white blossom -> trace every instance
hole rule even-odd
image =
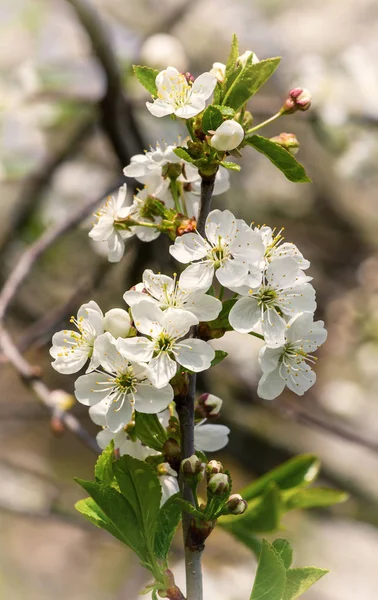
[[[132,307],[141,301],[149,301],[157,305],[163,310],[169,308],[186,310],[192,313],[197,317],[199,321],[208,321],[216,319],[220,312],[222,307],[221,301],[205,293],[206,289],[189,288],[183,287],[180,282],[181,278],[177,279],[176,274],[173,278],[160,274],[154,274],[152,270],[146,269],[143,274],[143,283],[140,287],[145,291],[131,290],[126,292],[123,297],[127,304]]]
[[[158,466],[158,471],[159,479],[162,489],[162,494],[160,506],[161,506],[173,495],[179,492],[178,475],[176,471],[172,469],[168,462],[162,463]]]
[[[308,363],[314,363],[316,359],[310,354],[326,341],[327,335],[323,321],[313,322],[313,316],[308,313],[301,313],[294,316],[289,322],[285,330],[284,344],[276,348],[262,347],[259,354],[259,360],[263,373],[258,386],[258,395],[262,398],[269,400],[273,399],[280,395],[286,386],[292,391],[299,395],[303,395],[316,381],[316,376]]]
[[[102,401],[107,402],[106,424],[112,432],[117,432],[131,421],[133,409],[146,413],[156,413],[167,407],[173,398],[173,391],[171,386],[167,383],[158,389],[151,383],[149,370],[146,365],[131,362],[120,355],[116,348],[114,338],[107,332],[98,341],[98,357],[104,372],[99,370],[79,377],[75,384],[75,395],[78,401],[84,405],[91,406]]]
[[[265,224],[264,226],[255,228],[254,231],[260,235],[265,248],[264,260],[267,265],[274,260],[285,258],[290,258],[297,262],[298,267],[302,270],[308,269],[310,265],[310,262],[304,258],[302,254],[294,244],[289,242],[283,242],[284,238],[281,234],[282,230],[277,233]]]
[[[148,363],[149,369],[149,376],[153,384],[158,388],[164,387],[177,372],[177,362],[191,371],[198,372],[208,369],[215,355],[213,348],[205,341],[194,338],[183,339],[188,332],[191,326],[198,324],[198,318],[187,310],[167,308],[164,312],[156,305],[148,301],[142,301],[132,307],[132,313],[135,326],[143,336],[117,340],[117,349],[127,359],[137,362]]]
[[[210,68],[210,73],[215,76],[217,80],[221,83],[223,83],[225,78],[226,69],[226,65],[224,63],[218,62],[214,62],[211,69]]]
[[[250,288],[246,285],[239,289],[239,293],[245,297],[240,298],[231,309],[229,316],[229,322],[236,331],[243,333],[261,330],[264,336],[266,344],[271,347],[277,347],[283,345],[287,320],[299,312],[307,312],[312,313],[316,310],[315,289],[308,283],[310,279],[299,269],[296,261],[290,258],[282,258],[269,264],[262,284],[256,288]]]
[[[210,140],[210,145],[214,147],[216,150],[223,151],[229,151],[238,147],[244,139],[244,129],[236,120],[226,120],[217,128]]]
[[[194,426],[194,444],[196,449],[206,452],[212,452],[220,450],[228,444],[228,437],[230,432],[229,428],[223,425],[215,424],[208,424],[204,420]]]
[[[243,220],[235,218],[230,211],[213,210],[208,216],[205,227],[206,239],[197,233],[188,233],[176,238],[174,245],[170,246],[170,252],[179,262],[186,263],[193,262],[181,276],[181,285],[206,289],[210,287],[215,273],[219,282],[226,287],[238,286],[242,285],[249,275],[257,285],[261,280],[262,272],[256,265],[260,263],[264,253],[264,247],[260,236],[250,229]]]
[[[52,363],[53,368],[60,373],[65,374],[70,374],[78,372],[87,362],[90,358],[90,363],[88,367],[87,372],[94,370],[99,364],[99,362],[94,349],[96,340],[104,332],[103,321],[103,314],[96,302],[92,301],[82,305],[77,314],[77,318],[72,317],[71,322],[77,327],[78,331],[70,330],[63,330],[55,333],[52,339],[52,346],[50,350],[50,355],[55,359]]]
[[[130,164],[123,169],[123,172],[125,176],[134,178],[141,183],[145,183],[148,177],[149,177],[153,174],[157,175],[161,175],[162,169],[165,165],[179,163],[183,160],[175,154],[173,151],[177,144],[166,145],[162,147],[158,142],[155,148],[151,148],[151,150],[144,153],[132,156],[131,159]]]
[[[131,326],[131,320],[130,316],[128,312],[119,308],[111,309],[105,313],[103,322],[104,330],[110,333],[114,338],[121,337],[126,337],[129,333]]]
[[[98,220],[89,233],[89,237],[98,242],[107,242],[108,246],[108,258],[110,262],[117,262],[123,257],[125,246],[125,239],[133,235],[132,231],[117,228],[114,222],[127,217],[132,213],[132,206],[126,204],[127,187],[125,183],[119,189],[117,198],[110,196],[105,204],[96,214]]]
[[[250,56],[252,56],[251,63],[251,64],[255,64],[259,62],[259,60],[255,53],[249,50],[248,50],[238,57],[237,62],[239,64],[243,66],[243,68],[246,64],[246,63]]]
[[[170,66],[158,74],[156,78],[157,94],[157,99],[152,102],[147,102],[146,105],[151,114],[157,117],[162,117],[167,115],[174,114],[178,117],[186,119],[191,118],[203,111],[206,105],[206,100],[210,97],[214,90],[216,83],[216,78],[209,72],[204,73],[197,78],[193,84],[187,81],[186,77],[175,68]]]

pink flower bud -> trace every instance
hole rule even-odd
[[[193,83],[195,80],[194,76],[189,72],[184,72],[186,73],[182,73],[182,74],[185,78],[187,82],[193,84]]]
[[[212,394],[205,393],[200,396],[197,401],[195,409],[197,416],[201,418],[215,418],[219,416],[220,412],[223,402],[220,398]]]
[[[294,155],[298,152],[300,144],[295,134],[282,132],[280,135],[270,138],[271,141],[281,146],[287,150]]]
[[[305,111],[309,109],[311,105],[311,96],[310,92],[306,89],[301,88],[293,88],[289,93],[288,97],[285,102],[281,110],[281,114],[290,114],[295,112],[298,110]]]

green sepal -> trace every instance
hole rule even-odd
[[[229,161],[223,161],[219,163],[221,164],[220,165],[227,169],[239,172],[241,169],[240,165],[237,164]]]
[[[156,76],[158,75],[159,71],[146,66],[133,65],[133,70],[135,75],[139,81],[151,95],[156,97],[157,95]]]
[[[221,350],[215,350],[215,356],[213,360],[211,362],[211,367],[212,367],[218,364],[224,360],[228,355],[228,352]]]
[[[251,146],[264,155],[282,172],[289,181],[296,183],[307,183],[312,180],[308,177],[302,164],[297,161],[291,153],[280,145],[262,136],[256,135],[249,136],[251,137],[246,136],[243,143]]]

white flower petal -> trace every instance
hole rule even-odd
[[[132,338],[126,338],[128,339],[119,338],[116,343],[116,347],[121,355],[131,361],[134,361],[138,363],[146,363],[152,358],[154,350],[154,345],[151,341],[146,338],[142,337],[134,337]]]
[[[186,289],[196,289],[208,290],[212,284],[214,275],[214,265],[210,262],[199,262],[188,266],[182,273],[180,277],[180,285]]]
[[[294,392],[298,395],[302,396],[316,381],[316,375],[313,370],[309,367],[304,360],[298,365],[296,370],[291,369],[287,376],[286,384],[289,389]]]
[[[205,294],[201,291],[190,294],[183,306],[184,309],[190,311],[197,317],[199,321],[210,321],[217,318],[222,308],[222,302],[218,299],[212,296]]]
[[[209,245],[201,236],[196,233],[187,233],[182,236],[176,237],[175,242],[169,249],[171,255],[180,262],[187,263],[204,258],[209,250],[211,249]]]
[[[240,262],[236,260],[227,260],[220,268],[216,270],[215,275],[219,282],[225,287],[230,287],[242,284],[246,278],[248,274],[248,265],[244,263]]]
[[[270,348],[265,345],[260,349],[259,354],[259,361],[261,368],[263,372],[269,372],[275,370],[279,364],[279,360],[281,356],[283,351],[283,347]]]
[[[273,309],[267,309],[264,313],[263,318],[261,322],[262,326],[262,330],[266,344],[270,347],[276,347],[283,346],[285,342],[285,338],[286,324],[285,320]]]
[[[197,115],[205,109],[206,104],[205,100],[200,97],[197,97],[193,95],[187,102],[184,106],[175,109],[174,114],[180,118],[186,119],[191,118]]]
[[[94,405],[90,406],[89,411],[89,415],[92,421],[97,425],[102,427],[106,425],[106,414],[109,402],[106,398],[105,400],[101,401]]]
[[[206,220],[205,229],[207,239],[215,246],[217,246],[220,238],[227,244],[230,244],[235,237],[237,232],[237,220],[233,214],[228,210],[221,211],[217,209],[210,212]]]
[[[109,428],[111,432],[117,432],[124,428],[132,419],[132,408],[129,399],[129,394],[124,399],[123,403],[110,401],[106,415],[106,423]]]
[[[175,345],[176,357],[177,361],[184,367],[194,372],[200,372],[209,368],[211,363],[215,356],[215,350],[205,341],[193,338],[189,338],[180,342]]]
[[[167,101],[160,99],[158,99],[153,102],[146,102],[147,108],[152,115],[156,117],[163,117],[174,113],[174,108],[173,104]]]
[[[135,326],[141,333],[154,337],[156,337],[161,332],[162,328],[161,324],[164,314],[162,310],[156,305],[147,301],[142,301],[133,306],[131,310]]]
[[[210,424],[202,424],[196,425],[194,431],[194,440],[195,448],[204,452],[210,452],[217,451],[227,446],[230,429],[224,425]]]
[[[174,287],[174,282],[172,278],[162,274],[155,274],[151,269],[146,269],[143,274],[143,280],[144,286],[147,292],[152,296],[161,302],[166,299],[166,295],[172,294]]]
[[[167,353],[161,353],[160,355],[152,359],[149,363],[149,377],[153,385],[157,388],[164,388],[169,382],[176,373],[177,369],[177,365],[175,361],[170,358]]]
[[[229,314],[229,321],[234,330],[243,333],[248,333],[252,331],[259,321],[261,312],[257,302],[254,298],[245,297],[238,300],[232,308]]]
[[[121,236],[118,231],[114,230],[108,240],[108,258],[109,262],[115,263],[120,261],[124,254],[125,246],[125,241]]]
[[[278,367],[274,370],[263,374],[258,384],[257,393],[260,398],[267,400],[272,400],[279,396],[283,392],[285,385],[285,381],[281,377],[279,373],[279,369]]]
[[[205,72],[198,77],[194,82],[192,88],[192,95],[197,95],[195,96],[200,97],[204,100],[207,100],[212,94],[215,88],[217,81],[216,77],[210,72]]]
[[[88,406],[92,406],[108,397],[112,389],[112,378],[109,382],[109,375],[102,373],[91,373],[79,377],[75,383],[75,396],[80,403]]]
[[[186,310],[172,308],[168,308],[163,314],[161,321],[161,325],[172,338],[179,339],[186,335],[191,327],[199,323],[198,318],[192,313]]]
[[[173,495],[179,492],[179,486],[177,478],[173,476],[169,475],[163,475],[158,477],[161,485],[162,491],[162,495],[161,499],[160,506],[163,506],[166,501]]]
[[[284,258],[273,261],[268,267],[266,273],[266,278],[268,282],[268,285],[274,288],[286,288],[295,284],[299,270],[296,261],[290,258]]]
[[[149,382],[138,384],[135,396],[135,408],[138,412],[154,414],[164,410],[173,399],[174,395],[171,385],[167,385],[161,388],[157,388]]]

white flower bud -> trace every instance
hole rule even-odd
[[[229,513],[237,515],[238,514],[243,514],[247,508],[248,507],[248,503],[244,500],[240,494],[232,494],[229,498],[229,499],[226,505],[227,508]]]
[[[210,71],[211,75],[212,73],[220,83],[224,83],[223,82],[225,78],[226,65],[222,63],[218,62],[214,62],[212,68]]]
[[[202,463],[200,459],[194,454],[188,458],[184,459],[181,464],[181,469],[184,474],[188,475],[192,475],[201,473],[202,469]]]
[[[214,494],[222,494],[226,492],[229,488],[229,479],[227,474],[223,473],[216,473],[211,476],[208,483],[208,489]]]
[[[179,39],[169,34],[160,33],[151,36],[146,40],[141,49],[140,57],[141,59],[141,64],[147,64],[155,68],[164,69],[172,62],[172,57],[174,57],[174,64],[179,71],[182,72],[186,71],[188,67],[188,59],[184,47]]]
[[[211,146],[220,151],[228,151],[232,150],[236,148],[240,145],[244,138],[244,131],[241,125],[237,122],[233,120],[227,120],[218,127],[210,141]]]
[[[210,477],[214,474],[221,473],[223,473],[224,469],[222,463],[216,460],[210,460],[206,467],[206,471],[209,477]]]
[[[259,62],[259,60],[257,56],[252,51],[248,50],[238,57],[237,62],[238,63],[242,65],[244,67],[248,59],[252,54],[252,64],[255,64]]]
[[[116,338],[121,337],[127,337],[131,327],[131,320],[128,312],[122,309],[118,308],[114,308],[105,313],[103,324],[105,331],[107,331]]]

